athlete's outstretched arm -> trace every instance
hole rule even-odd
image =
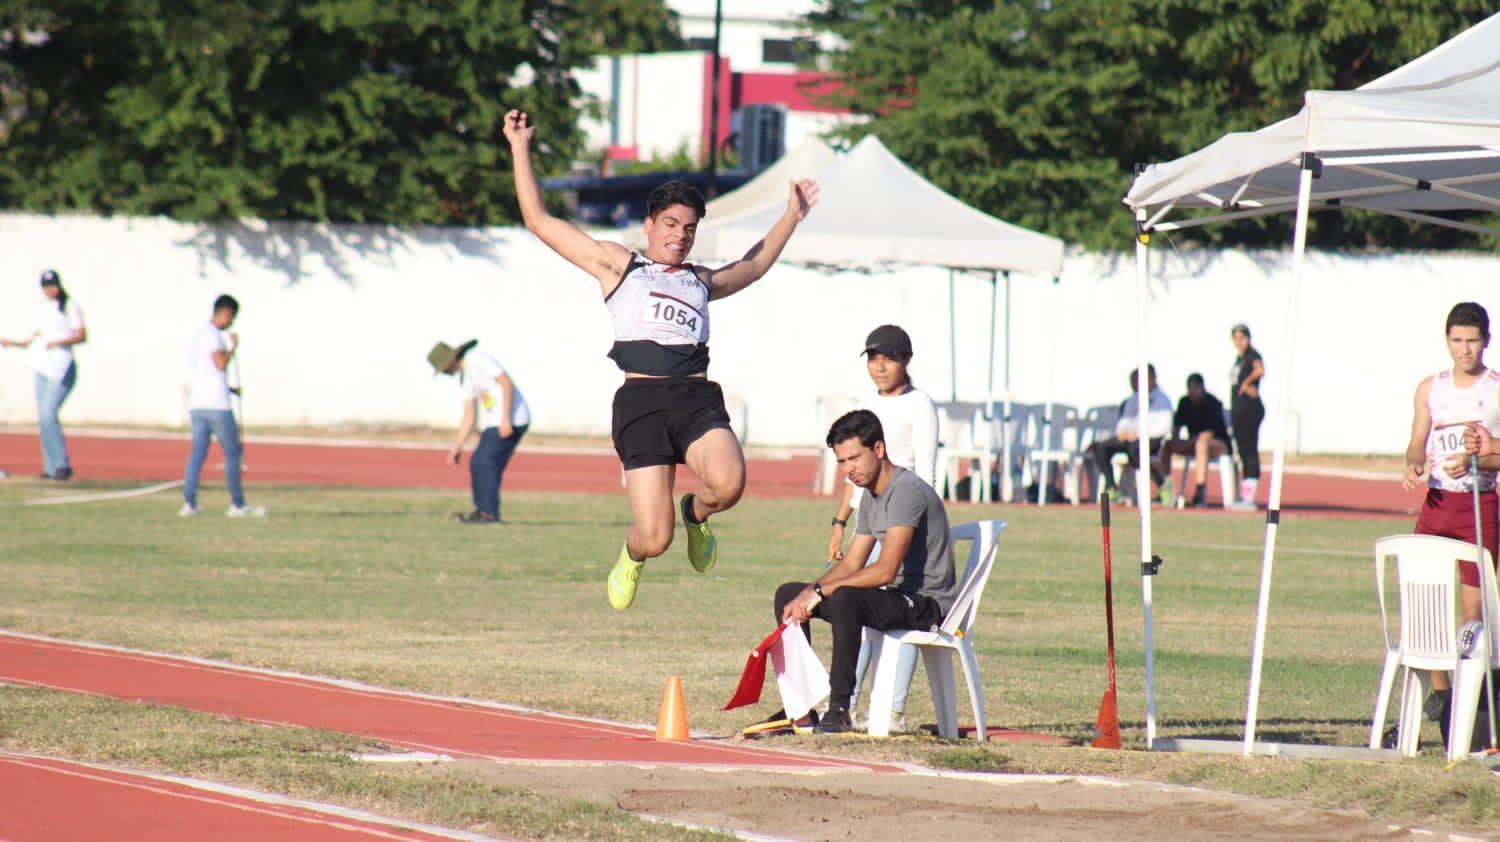
[[[1409,441],[1405,453],[1405,468],[1403,472],[1403,486],[1409,491],[1421,486],[1428,467],[1426,449],[1427,439],[1431,431],[1431,417],[1428,405],[1433,380],[1429,376],[1419,383],[1414,396],[1413,421]]]
[[[554,251],[598,280],[604,292],[608,293],[618,281],[628,263],[630,253],[618,243],[596,240],[568,221],[552,216],[546,209],[531,159],[531,143],[536,128],[528,123],[528,115],[518,110],[510,110],[504,118],[504,132],[512,151],[515,187],[525,226]]]
[[[758,242],[739,260],[707,273],[707,280],[711,300],[727,297],[743,289],[763,276],[776,261],[797,226],[816,203],[818,194],[817,183],[810,179],[791,181],[787,208],[766,236]]]

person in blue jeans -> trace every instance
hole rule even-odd
[[[191,387],[189,404],[192,432],[192,447],[185,471],[183,492],[185,500],[178,516],[191,517],[198,514],[197,498],[201,473],[212,439],[217,439],[224,454],[226,481],[231,503],[225,515],[232,518],[265,517],[266,511],[263,506],[246,505],[241,481],[242,447],[238,426],[231,408],[231,394],[235,391],[229,386],[226,371],[239,346],[238,334],[227,331],[237,316],[239,306],[236,298],[221,294],[214,302],[211,320],[194,331],[191,353]]]
[[[72,347],[88,340],[81,307],[67,293],[57,272],[49,269],[41,273],[40,284],[44,299],[41,304],[37,330],[24,340],[0,339],[0,346],[26,348],[26,363],[35,373],[35,394],[38,413],[43,464],[42,479],[65,481],[72,478],[73,473],[59,416],[60,409],[75,385],[77,373]]]
[[[480,430],[479,443],[470,458],[471,493],[474,509],[467,513],[454,513],[454,520],[467,525],[491,525],[501,523],[500,488],[504,471],[531,422],[529,408],[524,397],[502,365],[492,355],[475,350],[478,340],[470,340],[454,348],[440,341],[429,351],[428,360],[437,373],[458,376],[464,404],[464,412],[456,442],[447,454],[447,462],[460,465],[463,449],[475,428]]]

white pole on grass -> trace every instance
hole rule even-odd
[[[1152,557],[1151,506],[1149,467],[1149,433],[1147,425],[1149,404],[1149,385],[1147,344],[1148,272],[1147,235],[1141,227],[1145,220],[1145,210],[1138,210],[1136,246],[1137,270],[1137,317],[1138,339],[1136,396],[1137,402],[1138,464],[1136,478],[1136,494],[1140,515],[1142,588],[1144,628],[1146,715],[1146,748],[1151,750],[1156,734],[1156,708],[1155,704],[1152,581],[1154,570]]]
[[[1272,428],[1273,456],[1266,519],[1266,530],[1247,703],[1242,753],[1247,756],[1253,752],[1258,713],[1258,707],[1276,540],[1279,522],[1284,463],[1286,422],[1289,412],[1291,379],[1312,181],[1322,165],[1313,153],[1302,153],[1294,232],[1292,273],[1287,295],[1286,316],[1280,361],[1282,366],[1278,381],[1275,421]]]

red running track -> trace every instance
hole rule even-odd
[[[415,750],[503,761],[605,762],[649,765],[898,771],[893,767],[709,741],[655,741],[654,732],[617,724],[400,692],[332,680],[0,632],[0,683],[40,687],[178,707],[269,724],[323,729],[370,737]]]
[[[4,805],[0,812],[0,838],[9,842],[92,842],[103,839],[130,842],[150,840],[215,840],[219,842],[261,842],[268,839],[295,839],[301,842],[367,842],[371,840],[403,840],[407,842],[443,842],[476,836],[428,832],[381,821],[380,817],[329,808],[327,812],[306,804],[270,797],[263,800],[244,790],[193,785],[188,782],[35,756],[0,753],[0,793],[4,793]]]
[[[419,448],[329,443],[262,443],[251,439],[245,448],[246,482],[290,483],[327,486],[469,488],[468,468],[446,464],[446,447]],[[182,478],[191,445],[185,438],[125,436],[68,434],[69,456],[78,479],[129,479],[163,481]],[[605,448],[587,452],[550,452],[527,448],[524,441],[506,470],[505,489],[568,492],[617,492],[622,490],[620,464],[614,452]],[[747,468],[747,487],[749,495],[778,497],[810,495],[816,459],[810,455],[784,459],[752,459]],[[36,434],[0,433],[0,466],[16,476],[36,475],[42,471],[38,438]],[[679,485],[682,490],[696,490],[697,481],[690,471],[680,470]],[[215,447],[207,464],[222,471],[222,456]]]
[[[251,440],[246,449],[247,481],[334,486],[468,488],[468,469],[445,464],[445,449],[341,444],[332,442],[264,443]],[[181,478],[190,446],[186,438],[117,436],[83,433],[69,435],[70,455],[79,479],[124,479],[163,481]],[[1286,512],[1330,516],[1415,516],[1422,494],[1404,492],[1396,475],[1387,480],[1294,473],[1284,480],[1283,507]],[[528,449],[524,442],[506,472],[506,490],[611,493],[621,491],[619,463],[612,451],[562,452]],[[781,459],[752,458],[747,463],[747,494],[752,497],[810,497],[817,459],[810,454]],[[40,472],[39,444],[35,433],[0,433],[0,466],[19,476]],[[693,491],[698,484],[690,471],[679,471],[680,488]],[[1217,499],[1217,483],[1211,481],[1211,499]],[[220,461],[216,455],[210,455],[210,466]]]

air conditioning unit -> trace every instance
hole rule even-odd
[[[740,134],[738,147],[740,152],[740,167],[747,172],[754,173],[765,170],[785,153],[785,133],[786,113],[784,107],[770,104],[744,105],[740,110]]]

